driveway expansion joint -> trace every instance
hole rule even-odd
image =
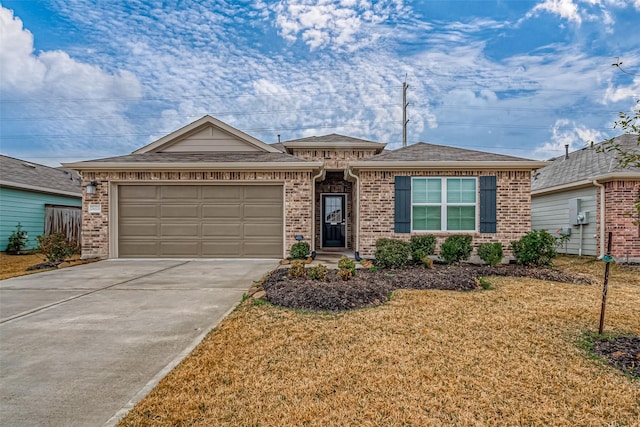
[[[184,261],[184,262],[138,276],[117,283],[93,290],[61,300],[23,312],[14,315],[0,320],[0,325],[8,323],[25,317],[63,304],[104,290],[128,283],[166,271],[189,263],[191,261]]]

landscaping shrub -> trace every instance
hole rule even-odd
[[[440,247],[440,256],[445,263],[450,264],[464,260],[468,260],[472,250],[471,241],[472,243],[472,236],[468,235],[451,235],[444,241]]]
[[[308,274],[309,278],[313,279],[314,280],[326,280],[327,274],[328,274],[328,270],[326,266],[322,264],[319,264],[315,266],[310,268],[309,269]]]
[[[415,235],[410,237],[410,243],[412,259],[417,262],[423,262],[423,260],[426,256],[435,254],[436,241],[436,237],[432,234],[426,234],[424,235]]]
[[[377,266],[384,268],[390,268],[392,269],[404,267],[408,265],[411,252],[410,245],[409,243],[401,240],[391,239],[379,239],[376,243],[375,257]]]
[[[37,236],[37,240],[39,245],[39,249],[46,258],[47,262],[60,262],[66,260],[64,259],[70,256],[79,253],[79,247],[77,243],[68,241],[64,233],[53,233],[55,234]]]
[[[510,246],[515,258],[516,263],[524,265],[542,266],[551,265],[553,259],[558,255],[555,249],[556,241],[554,236],[544,230],[534,230],[525,235],[517,241],[512,241]]]
[[[28,233],[22,229],[21,223],[19,221],[16,228],[8,238],[8,244],[6,250],[7,252],[16,254],[20,254],[22,250],[26,247],[28,240]]]
[[[499,241],[494,243],[483,243],[479,245],[478,250],[478,254],[481,259],[487,264],[494,266],[500,264],[503,258],[503,250],[502,245]]]
[[[307,272],[305,268],[305,262],[301,260],[293,260],[288,270],[287,275],[290,279],[295,278],[307,278]]]
[[[354,261],[350,259],[346,256],[342,256],[339,261],[338,264],[338,268],[341,270],[347,270],[351,271],[353,277],[356,273],[356,265]]]
[[[310,247],[309,243],[300,241],[302,242],[297,242],[292,245],[290,251],[290,255],[292,259],[305,259],[309,255],[310,251]]]
[[[346,281],[350,279],[354,276],[354,273],[349,269],[339,269],[337,273],[337,276],[344,281]]]

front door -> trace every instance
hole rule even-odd
[[[345,247],[345,229],[346,225],[345,216],[345,195],[322,195],[322,229],[323,233],[322,238],[322,247]]]

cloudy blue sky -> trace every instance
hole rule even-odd
[[[623,70],[640,75],[640,0],[541,0],[537,1],[281,0],[200,1],[58,0],[12,0],[0,2],[0,153],[48,165],[126,154],[208,113],[266,142],[310,136],[337,133],[388,143],[391,149],[402,145],[402,82],[408,82],[408,143],[422,141],[540,159],[560,154],[567,143],[576,150],[592,139],[597,141],[621,133],[611,127],[619,111],[631,111],[640,95],[640,79],[611,65],[618,56]]]

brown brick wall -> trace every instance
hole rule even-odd
[[[472,233],[474,246],[484,242],[502,242],[507,257],[512,255],[508,248],[510,241],[518,239],[531,230],[530,216],[531,212],[530,183],[530,171],[414,171],[360,171],[360,255],[369,257],[373,256],[377,238],[385,237],[409,240],[411,233],[394,233],[394,176],[497,176],[497,233]],[[439,246],[450,233],[435,232]]]
[[[375,150],[340,150],[330,149],[326,150],[318,149],[294,149],[292,152],[294,156],[307,160],[320,161],[324,162],[325,168],[329,170],[336,169],[342,170],[346,169],[349,162],[353,160],[362,160],[367,159],[375,155]]]
[[[111,181],[133,183],[163,183],[177,181],[190,182],[227,183],[232,182],[245,183],[254,181],[259,182],[284,182],[285,192],[285,251],[295,242],[294,236],[298,234],[304,235],[306,239],[310,240],[312,229],[312,223],[311,214],[313,206],[312,195],[312,174],[308,172],[274,172],[87,172],[83,173],[83,192],[87,183],[95,180],[99,183],[96,194],[92,195],[83,194],[82,258],[109,257],[109,190]],[[89,204],[101,204],[101,213],[88,213]]]
[[[640,226],[632,224],[638,220],[634,203],[640,196],[640,181],[622,180],[618,180],[605,183],[605,251],[608,232],[613,232],[612,254],[621,261],[631,257],[635,261],[640,261]],[[601,225],[600,214],[600,190],[598,190],[597,203],[597,222]],[[600,248],[600,229],[598,226],[597,241],[597,247]]]

